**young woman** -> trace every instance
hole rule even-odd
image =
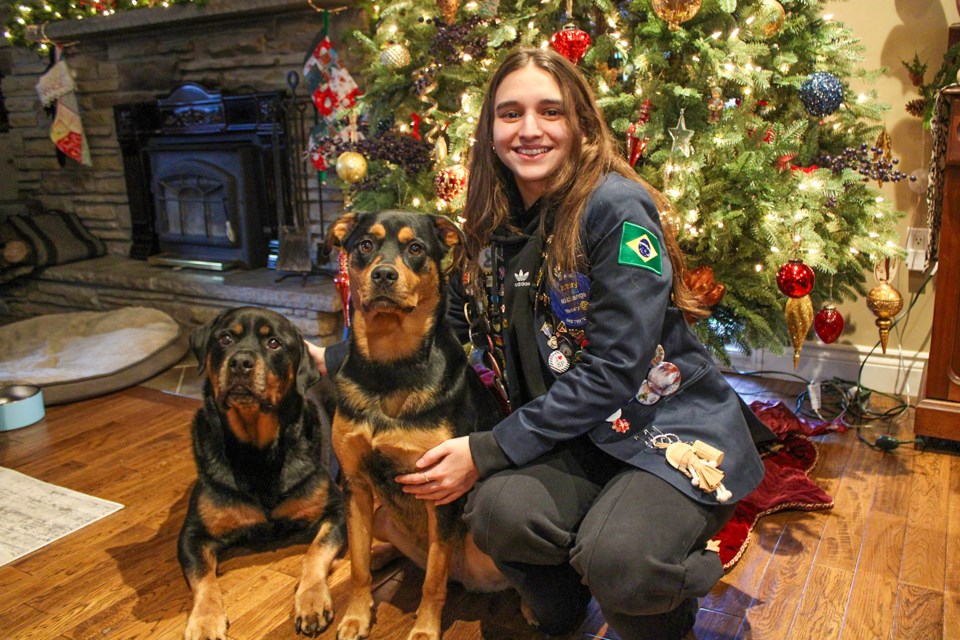
[[[551,50],[521,49],[510,54],[495,73],[486,92],[471,154],[464,229],[468,248],[467,295],[451,301],[450,314],[475,344],[485,345],[500,370],[512,412],[491,431],[449,440],[426,453],[416,464],[421,471],[396,478],[407,492],[443,505],[469,493],[465,517],[477,545],[490,555],[522,596],[528,618],[548,634],[560,634],[577,627],[592,595],[610,625],[625,640],[681,638],[693,625],[699,601],[723,574],[719,556],[706,545],[731,516],[736,502],[758,486],[764,471],[754,443],[773,438],[728,385],[685,320],[684,313],[705,316],[682,282],[683,259],[670,227],[661,224],[660,212],[670,208],[661,195],[640,179],[618,151],[590,89],[577,68]],[[309,346],[322,371],[335,370],[344,350]]]
[[[625,640],[680,637],[693,626],[699,601],[723,574],[719,556],[706,545],[731,516],[735,503],[758,485],[764,473],[755,443],[771,436],[728,385],[685,320],[684,313],[705,316],[682,282],[683,259],[670,227],[661,224],[660,213],[669,207],[661,195],[640,179],[619,152],[585,79],[576,67],[549,49],[521,49],[510,54],[495,73],[486,92],[471,154],[464,229],[467,240],[467,305],[473,342],[488,345],[502,371],[512,413],[492,431],[446,441],[423,456],[417,466],[425,472],[399,476],[406,492],[445,504],[470,491],[465,518],[479,547],[491,556],[520,593],[528,611],[543,630],[556,635],[576,627],[592,594],[611,627]],[[452,301],[451,313],[463,310],[463,301]]]

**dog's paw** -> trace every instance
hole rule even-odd
[[[184,632],[184,640],[227,640],[227,630],[230,624],[226,615],[223,611],[215,612],[212,611],[201,613],[194,611],[189,617],[186,628]]]
[[[440,640],[441,634],[438,629],[419,629],[415,627],[410,633],[407,638],[407,640]]]
[[[295,599],[295,625],[297,634],[312,637],[318,636],[327,629],[334,619],[334,612],[332,598],[326,584],[322,582],[304,591],[298,590]]]
[[[371,597],[354,597],[348,604],[344,615],[337,629],[337,640],[361,640],[368,637],[371,630],[373,601]]]

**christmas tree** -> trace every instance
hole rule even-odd
[[[813,309],[865,294],[865,272],[883,258],[899,255],[896,225],[899,216],[879,194],[880,183],[902,179],[880,119],[886,108],[873,95],[851,93],[850,81],[878,76],[859,67],[862,48],[845,26],[825,15],[823,0],[508,0],[410,0],[364,6],[370,18],[370,30],[354,34],[363,45],[365,93],[356,109],[361,116],[360,132],[351,138],[317,140],[320,152],[334,159],[344,151],[358,151],[370,161],[366,179],[344,185],[356,209],[398,207],[456,215],[462,200],[464,167],[485,82],[504,54],[515,46],[551,46],[578,63],[591,81],[612,130],[624,140],[623,152],[646,180],[669,195],[677,210],[664,221],[674,225],[691,267],[688,281],[713,308],[713,317],[697,326],[703,340],[719,354],[730,343],[745,349],[794,345],[795,357],[811,325]],[[836,334],[835,313],[825,319],[824,335]]]

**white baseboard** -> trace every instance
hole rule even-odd
[[[728,349],[731,365],[723,370],[744,372],[763,371],[779,373],[793,373],[807,380],[817,382],[834,378],[857,382],[861,364],[866,360],[859,384],[872,390],[915,398],[919,392],[922,373],[929,356],[929,352],[913,352],[890,348],[885,355],[878,348],[871,354],[871,347],[851,345],[830,345],[808,342],[803,345],[798,368],[794,371],[792,350],[787,348],[782,356],[760,348],[748,356],[734,349]]]

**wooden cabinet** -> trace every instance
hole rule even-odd
[[[945,89],[950,111],[945,157],[944,182],[942,191],[943,207],[940,234],[934,310],[929,359],[924,371],[915,419],[915,434],[960,441],[960,88]]]

